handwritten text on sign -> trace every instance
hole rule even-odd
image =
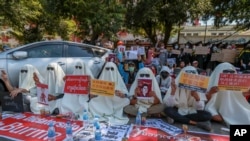
[[[66,77],[66,81],[64,89],[64,92],[70,94],[89,94],[89,87],[90,77],[87,75],[67,75]]]
[[[220,89],[221,90],[228,90],[243,91],[247,91],[250,87],[250,74],[229,74],[221,73],[219,79],[218,86]]]
[[[55,126],[56,136],[56,140],[60,141],[65,139],[66,135],[65,134],[65,129],[67,121],[66,119],[62,119],[49,117],[43,117],[36,115],[34,115],[29,113],[26,113],[22,114],[17,114],[11,117],[10,117],[3,119],[0,123],[0,135],[4,135],[11,138],[28,141],[44,141],[48,140],[47,135],[48,126],[50,122],[53,122]],[[77,132],[81,129],[82,123],[81,121],[72,121],[72,128],[73,132]]]
[[[209,77],[202,75],[193,74],[189,73],[182,73],[180,77],[179,86],[179,87],[191,90],[194,90],[200,92],[204,92],[202,93],[206,92],[208,86],[209,78]]]
[[[114,82],[101,80],[96,79],[92,79],[91,82],[90,94],[97,95],[110,96],[114,96],[115,90],[115,84]]]

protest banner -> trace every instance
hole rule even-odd
[[[36,115],[29,113],[19,113],[14,115],[7,118],[1,120],[0,129],[0,135],[4,136],[5,138],[18,140],[33,141],[44,141],[48,140],[47,135],[48,126],[50,122],[53,122],[54,124],[55,129],[56,133],[56,140],[61,141],[62,141],[66,138],[65,129],[68,120],[66,119],[52,117],[48,117],[37,115]],[[71,121],[73,133],[74,134],[79,131],[82,127],[82,121],[73,121],[75,120]]]
[[[92,79],[91,81],[90,90],[90,94],[96,95],[109,96],[114,96],[115,90],[115,83],[110,81],[101,80],[97,79]]]
[[[137,60],[138,58],[138,51],[137,50],[135,51],[125,51],[125,59],[128,60]]]
[[[193,49],[188,48],[184,48],[184,53],[187,53],[192,54],[193,53]]]
[[[202,75],[195,74],[189,73],[182,73],[180,77],[179,87],[200,92],[205,93],[207,90],[209,79],[209,77]]]
[[[49,105],[48,98],[48,85],[44,84],[37,84],[37,93],[38,103],[45,105]]]
[[[23,106],[23,98],[22,93],[17,94],[17,96],[13,98],[10,96],[10,92],[8,92],[0,91],[0,98],[2,109],[2,111],[7,111],[18,112],[22,112],[24,111]]]
[[[69,94],[89,94],[90,81],[90,77],[87,75],[66,75],[65,81],[66,80],[64,89],[64,93]]]
[[[244,92],[249,90],[248,89],[250,88],[250,74],[234,74],[226,73],[228,74],[222,73],[221,73],[219,77],[219,79],[218,86],[220,90],[229,90],[240,91]]]
[[[142,46],[136,49],[138,49],[138,54],[141,55],[145,55],[146,54],[145,51],[145,47]]]
[[[195,54],[198,55],[207,55],[209,52],[210,51],[209,48],[205,47],[204,47],[199,46],[195,48]]]

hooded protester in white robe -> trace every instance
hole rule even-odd
[[[150,68],[145,67],[143,68],[142,68],[138,71],[134,81],[130,87],[129,96],[133,96],[135,94],[135,90],[138,86],[138,79],[144,78],[151,79],[152,79],[152,86],[151,91],[153,91],[158,99],[159,99],[160,102],[161,103],[156,105],[161,105],[162,101],[161,93],[160,90],[159,85],[155,77],[155,76]],[[153,114],[148,111],[151,106],[153,106],[153,102],[151,101],[137,100],[137,103],[135,105],[136,109],[141,113]],[[125,109],[126,113],[135,115],[135,113],[129,110],[130,109],[132,109],[129,107]],[[143,77],[139,76],[142,74],[149,74],[149,77]],[[158,107],[157,109],[158,109],[163,112],[163,105],[162,108]],[[131,106],[130,104],[129,106]],[[160,110],[161,108],[162,110]]]
[[[47,66],[46,71],[46,75],[45,77],[44,84],[47,84],[48,86],[48,94],[50,95],[57,96],[64,93],[64,85],[65,83],[63,79],[65,75],[64,71],[63,70],[59,64],[55,63],[51,63]],[[62,98],[59,99],[50,101],[49,102],[49,106],[44,106],[44,107],[49,109],[50,113],[51,113],[57,108],[58,108],[60,113],[61,111],[61,104]],[[40,107],[41,104],[38,104],[38,102],[37,98],[32,100],[33,101],[31,106],[33,106],[34,110],[33,112],[35,113],[39,113],[40,109],[37,107]],[[48,68],[52,68],[52,70],[48,70]],[[39,79],[40,83],[43,83],[40,81]]]
[[[81,117],[83,113],[83,111],[85,108],[88,112],[88,105],[89,95],[87,94],[82,95],[74,94],[69,94],[65,93],[64,97],[62,99],[62,104],[61,109],[63,114],[69,112],[71,112],[75,114],[80,116]],[[84,62],[77,61],[79,62],[76,62],[74,70],[72,74],[75,75],[88,75],[92,80],[94,77],[90,70]]]
[[[128,105],[129,105],[129,99],[127,98],[122,98],[118,96],[114,95],[113,97],[105,96],[100,96],[100,95],[96,97],[91,99],[89,103],[89,109],[92,116],[99,116],[99,120],[103,121],[104,120],[108,120],[113,124],[127,124],[129,120],[128,117],[123,114],[123,108]],[[118,70],[116,65],[112,62],[107,62],[105,65],[103,70],[100,75],[99,79],[102,80],[110,81],[115,82],[115,90],[119,90],[120,91],[124,94],[128,94],[128,91],[126,86]],[[108,71],[107,68],[113,68],[113,70],[109,69]]]
[[[187,72],[193,72],[194,74],[198,74],[197,69],[191,66],[187,66],[183,68],[178,75],[175,80],[176,87],[176,91],[174,95],[171,95],[172,88],[170,87],[168,91],[163,100],[167,107],[174,107],[174,106],[178,108],[178,113],[184,116],[185,115],[196,113],[197,113],[197,110],[203,110],[205,106],[205,103],[206,99],[205,94],[197,92],[200,98],[200,102],[196,102],[195,98],[191,95],[191,90],[186,89],[178,87],[180,79],[181,74]]]
[[[35,81],[33,79],[33,74],[36,73],[40,80],[43,81],[44,81],[43,77],[41,76],[39,72],[34,66],[30,64],[28,64],[24,65],[21,69],[21,70],[19,74],[19,88],[17,89],[24,89],[30,92],[24,93],[23,91],[22,95],[23,93],[23,100],[25,101],[23,101],[25,105],[30,106],[29,104],[30,104],[32,98],[35,97],[36,97],[36,88]],[[25,109],[28,107],[24,107]],[[32,111],[32,108],[31,109]]]
[[[205,110],[206,110],[212,114],[212,116],[219,115],[221,116],[227,125],[235,125],[240,124],[244,125],[250,123],[250,106],[246,99],[243,95],[241,91],[222,90],[217,91],[219,92],[213,94],[211,98],[206,105]],[[223,70],[233,70],[236,74],[236,70],[235,68],[232,64],[228,63],[220,63],[214,70],[210,76],[210,79],[208,89],[209,90],[214,86],[218,86],[218,82],[220,73],[223,73]]]

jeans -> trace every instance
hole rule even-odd
[[[210,120],[212,119],[212,115],[208,112],[203,110],[197,110],[197,113],[190,114],[186,115],[182,115],[178,113],[178,108],[174,107],[166,107],[164,110],[165,114],[169,117],[173,119],[178,122],[185,124],[189,124],[190,120],[197,122],[211,121]]]

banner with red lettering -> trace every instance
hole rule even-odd
[[[219,79],[218,86],[220,90],[228,90],[241,91],[245,92],[243,91],[248,91],[248,90],[250,87],[250,74],[235,74],[225,73],[221,73],[219,77]]]
[[[29,141],[44,141],[48,140],[47,138],[47,134],[48,126],[50,122],[54,122],[54,125],[56,133],[56,139],[57,141],[61,141],[65,139],[66,135],[65,126],[66,128],[67,119],[64,119],[52,117],[48,117],[37,115],[36,115],[29,113],[19,113],[12,116],[5,118],[3,118],[0,122],[0,136],[11,139]],[[80,121],[71,121],[72,125],[73,134],[79,131],[82,127],[82,122]]]
[[[89,94],[90,84],[90,77],[87,75],[66,75],[65,81],[64,93],[69,94]]]

